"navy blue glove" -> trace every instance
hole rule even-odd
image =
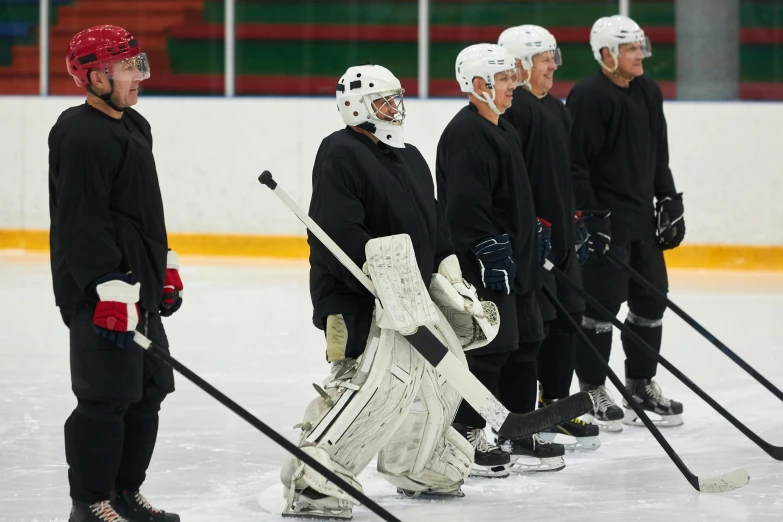
[[[516,266],[512,258],[513,254],[508,235],[504,234],[484,239],[471,249],[480,265],[483,286],[490,290],[510,294],[513,288],[516,274]]]
[[[551,224],[542,218],[537,218],[537,231],[539,251],[539,262],[541,266],[543,266],[552,248],[551,237]]]
[[[589,256],[589,242],[590,234],[584,223],[584,219],[580,210],[574,215],[574,220],[576,231],[576,243],[575,248],[579,265],[584,265]]]
[[[597,259],[603,257],[610,248],[611,238],[611,227],[610,218],[611,212],[608,210],[597,210],[595,211],[585,210],[582,215],[583,220],[589,234],[588,243],[588,258]]]
[[[685,236],[684,207],[682,200],[682,192],[670,197],[665,197],[657,202],[655,211],[656,217],[656,234],[659,244],[663,250],[672,249],[680,245]]]

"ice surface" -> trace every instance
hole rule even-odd
[[[402,520],[439,521],[692,521],[783,521],[783,462],[774,461],[662,369],[659,379],[666,394],[685,403],[685,426],[663,432],[693,473],[707,477],[742,467],[751,474],[749,486],[726,494],[700,494],[693,490],[644,428],[628,428],[619,435],[604,434],[598,452],[567,455],[563,472],[492,480],[470,479],[465,487],[466,498],[434,501],[401,498],[371,467],[360,476],[367,493]],[[306,264],[182,259],[186,303],[166,324],[174,356],[275,429],[293,440],[305,406],[315,395],[311,382],[321,382],[327,370],[321,333],[312,327]],[[62,426],[75,404],[69,385],[67,332],[54,305],[47,256],[0,254],[0,494],[0,522],[66,521],[69,505]],[[176,392],[164,402],[158,444],[143,492],[156,504],[181,514],[184,522],[252,522],[279,519],[278,474],[284,454],[279,447],[179,375]],[[775,384],[783,388],[783,361],[779,330],[783,313],[783,274],[730,273],[673,272],[671,297]],[[783,404],[672,313],[667,312],[664,333],[664,353],[673,363],[768,442],[783,446]],[[617,334],[612,366],[622,378],[623,357]],[[355,509],[355,521],[376,519],[362,507]]]

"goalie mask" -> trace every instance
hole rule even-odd
[[[530,91],[529,77],[522,82],[523,75],[521,71],[530,71],[533,67],[533,58],[540,54],[551,52],[556,65],[562,65],[562,56],[554,36],[545,28],[534,25],[523,25],[506,29],[499,37],[498,44],[510,51],[521,64],[521,70],[517,69],[517,86],[524,86]]]
[[[338,109],[342,118],[346,125],[359,127],[369,132],[387,145],[398,148],[404,148],[403,124],[405,117],[402,83],[387,69],[378,65],[362,65],[349,68],[341,78],[336,87],[336,94]]]
[[[488,104],[493,111],[498,115],[502,114],[495,104],[496,92],[494,86],[495,74],[508,71],[516,73],[516,60],[509,50],[496,44],[476,44],[466,48],[458,55],[455,65],[456,78],[460,86],[462,92],[471,94],[480,100]],[[483,79],[492,94],[491,98],[487,93],[477,93],[473,86],[473,79],[477,77]]]

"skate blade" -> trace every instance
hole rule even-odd
[[[598,426],[601,430],[610,433],[618,433],[623,431],[623,425],[622,420],[610,421],[606,421],[600,420],[590,414],[586,414],[584,417],[585,421]]]
[[[656,427],[663,428],[669,428],[678,427],[684,424],[681,414],[669,415],[661,415],[651,412],[645,412]],[[640,427],[645,427],[643,423],[632,409],[626,409],[622,422],[624,425]]]
[[[594,451],[601,447],[600,437],[596,436],[581,437],[577,437],[560,433],[543,432],[539,435],[548,442],[562,444],[566,451],[574,452],[589,451]]]
[[[566,465],[563,457],[540,458],[534,457],[512,455],[512,459],[517,458],[512,464],[511,471],[518,474],[523,474],[541,472],[555,472],[564,469]]]
[[[432,497],[452,497],[461,498],[466,496],[460,488],[448,490],[435,490],[415,491],[405,490],[401,488],[397,488],[397,493],[404,495],[407,498]]]
[[[488,467],[490,466],[481,466],[474,464],[470,472],[469,477],[482,478],[505,478],[510,476],[510,464]]]

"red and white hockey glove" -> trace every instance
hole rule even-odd
[[[178,257],[175,251],[169,250],[167,256],[167,266],[164,283],[162,300],[160,310],[161,315],[167,317],[176,312],[182,304],[183,284],[180,277],[179,270],[180,267]]]
[[[140,312],[138,307],[140,288],[139,282],[134,284],[132,276],[118,273],[112,273],[97,279],[95,286],[95,290],[99,298],[94,314],[93,320],[96,333],[116,343],[119,348],[131,345],[134,333],[139,321]]]

